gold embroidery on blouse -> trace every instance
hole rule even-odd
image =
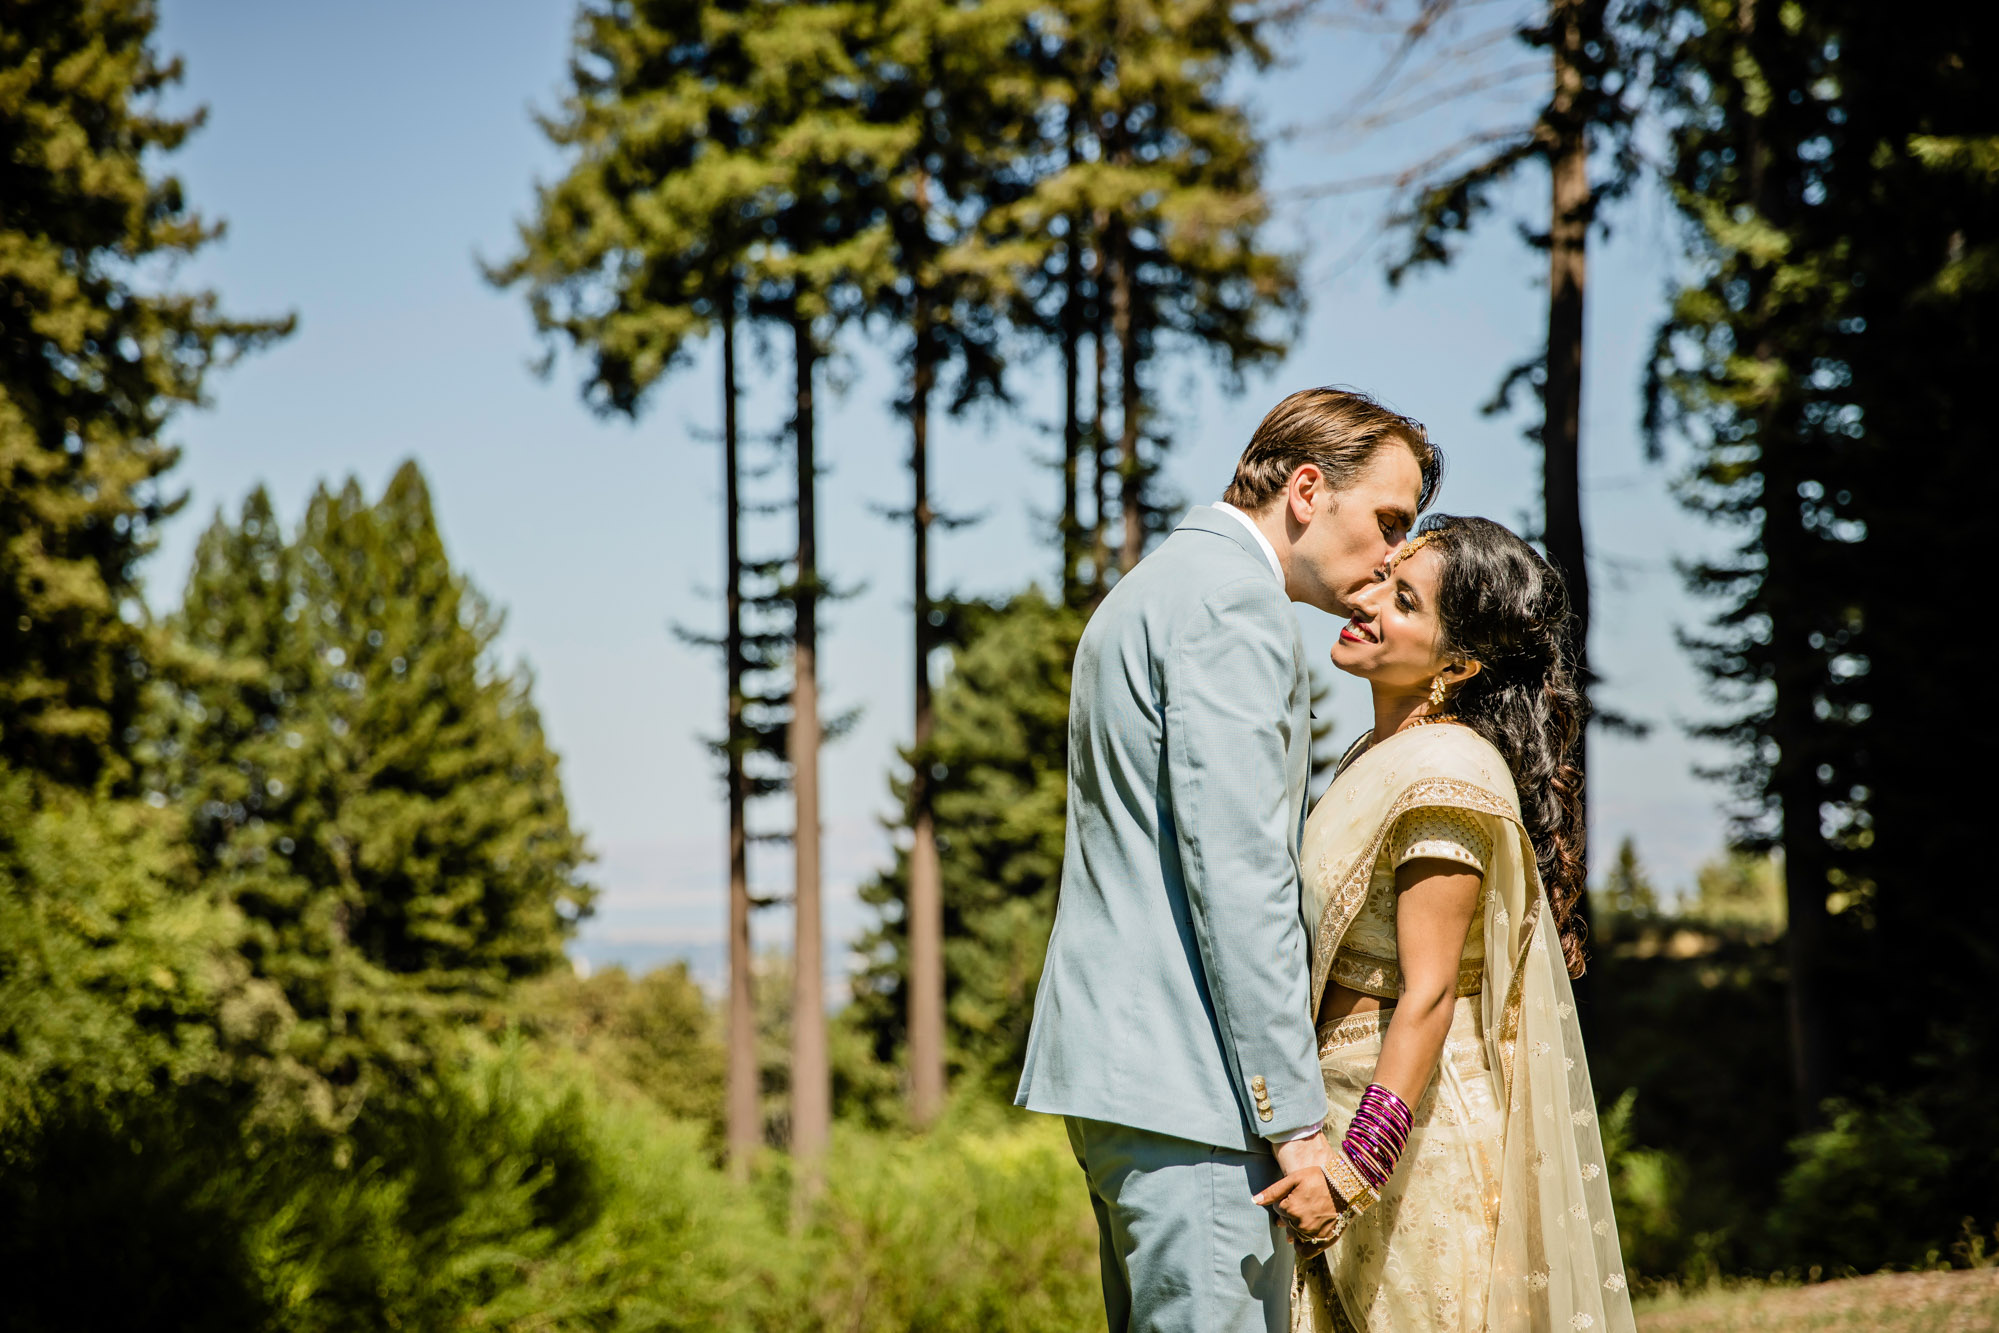
[[[1344,880],[1332,891],[1319,923],[1314,952],[1314,974],[1311,992],[1314,1011],[1322,999],[1334,956],[1341,940],[1366,897],[1376,859],[1400,816],[1420,806],[1453,806],[1495,816],[1513,824],[1519,818],[1513,807],[1496,794],[1469,782],[1442,777],[1417,780],[1398,796],[1382,819],[1363,855],[1355,861]],[[1317,870],[1323,875],[1329,872],[1328,858],[1322,855]]]
[[[1395,844],[1391,847],[1389,858],[1397,868],[1411,860],[1428,857],[1454,861],[1484,873],[1493,852],[1491,839],[1472,813],[1459,807],[1429,806],[1407,812],[1398,822]]]
[[[1398,961],[1369,954],[1344,945],[1336,950],[1329,974],[1331,980],[1349,989],[1380,998],[1399,998],[1405,986]],[[1454,993],[1460,998],[1480,994],[1484,971],[1483,958],[1461,960]]]

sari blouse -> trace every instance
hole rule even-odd
[[[1333,955],[1329,980],[1356,992],[1387,999],[1398,998],[1403,988],[1396,938],[1396,872],[1404,863],[1422,858],[1460,863],[1483,876],[1500,832],[1497,818],[1484,812],[1451,806],[1422,806],[1405,811],[1397,820],[1373,864],[1366,895]],[[1475,915],[1462,950],[1456,994],[1461,997],[1479,993],[1484,965],[1484,935]]]

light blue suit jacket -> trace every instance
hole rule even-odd
[[[1309,676],[1295,616],[1282,585],[1250,533],[1227,512],[1197,506],[1162,544],[1116,584],[1088,624],[1075,657],[1069,725],[1066,847],[1058,903],[1016,1104],[1038,1112],[1084,1117],[1229,1148],[1246,1149],[1272,1135],[1319,1122],[1327,1112],[1309,1003],[1309,941],[1301,913],[1298,849],[1310,767]]]

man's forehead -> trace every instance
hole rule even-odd
[[[1398,444],[1388,444],[1376,449],[1357,478],[1355,488],[1376,504],[1390,506],[1407,512],[1412,515],[1420,496],[1423,480],[1421,468],[1412,450]]]

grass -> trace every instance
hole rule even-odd
[[[1999,1266],[1972,1270],[1883,1274],[1803,1286],[1747,1285],[1657,1296],[1637,1303],[1639,1333],[1972,1333],[1999,1333]]]

